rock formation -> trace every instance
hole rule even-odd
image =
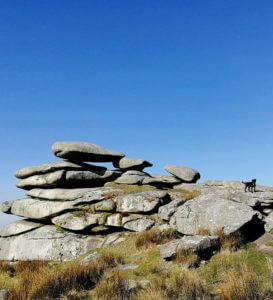
[[[156,227],[163,230],[173,227],[180,233],[181,239],[161,247],[162,255],[169,260],[177,246],[196,251],[209,251],[217,246],[218,240],[212,235],[219,229],[228,234],[243,231],[248,226],[264,228],[268,231],[272,230],[273,188],[257,186],[257,193],[245,193],[242,184],[238,182],[214,181],[207,181],[202,184],[196,184],[201,174],[192,168],[176,166],[166,166],[166,170],[172,174],[171,176],[157,174],[153,175],[143,172],[144,168],[152,166],[150,162],[140,159],[127,158],[123,153],[105,149],[97,145],[78,142],[56,142],[51,149],[56,156],[66,160],[20,169],[14,175],[19,179],[17,187],[27,190],[26,198],[1,203],[1,212],[19,216],[23,218],[6,226],[0,230],[0,260],[24,260],[35,259],[58,260],[71,260],[93,249],[121,241],[131,232],[141,232]],[[115,169],[111,170],[104,167],[93,165],[85,162],[111,162]],[[198,232],[207,229],[211,237],[199,237]]]

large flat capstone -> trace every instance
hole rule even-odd
[[[121,158],[125,156],[123,153],[111,150],[109,150],[97,145],[83,142],[57,142],[52,145],[52,150],[54,154],[58,157],[74,161],[107,162],[112,162]]]

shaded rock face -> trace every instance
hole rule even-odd
[[[197,233],[199,229],[207,229],[212,233],[222,228],[225,234],[230,234],[238,231],[246,224],[250,222],[255,222],[258,215],[252,208],[244,204],[228,200],[208,194],[210,195],[202,195],[194,199],[187,202],[178,208],[173,217],[178,231],[184,234],[188,234],[193,235]]]
[[[74,161],[99,162],[112,162],[121,158],[125,156],[123,153],[111,150],[106,149],[100,146],[83,142],[55,142],[52,147],[52,152],[58,157]]]
[[[184,182],[192,183],[196,183],[200,178],[201,177],[199,172],[191,168],[182,166],[177,166],[167,165],[169,166],[165,166],[165,170],[183,181]]]
[[[207,252],[210,252],[216,249],[220,246],[219,239],[218,237],[208,236],[201,236],[195,235],[197,236],[185,236],[180,239],[174,240],[160,246],[160,254],[162,258],[167,259],[167,260],[172,258],[175,257],[176,253],[178,249],[189,250],[190,250],[201,255]]]

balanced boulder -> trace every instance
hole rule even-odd
[[[184,182],[192,183],[196,183],[200,178],[201,177],[199,172],[191,168],[182,166],[178,166],[168,165],[169,166],[165,166],[165,170],[183,181]]]
[[[123,153],[114,151],[113,150],[109,150],[97,145],[83,142],[57,142],[53,144],[52,149],[53,153],[58,157],[74,161],[98,162],[112,162],[120,159],[125,156]]]
[[[113,162],[113,166],[116,168],[118,168],[124,171],[131,170],[136,170],[141,171],[145,168],[147,167],[151,167],[153,164],[145,160],[139,159],[135,159],[124,157],[117,161],[115,161]]]

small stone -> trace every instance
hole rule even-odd
[[[114,201],[111,199],[106,199],[108,200],[104,200],[95,204],[94,205],[94,209],[97,211],[110,211],[108,212],[114,211],[116,206]]]
[[[155,221],[146,217],[143,217],[143,218],[128,222],[124,224],[124,228],[132,231],[141,232],[148,230],[155,224]]]

